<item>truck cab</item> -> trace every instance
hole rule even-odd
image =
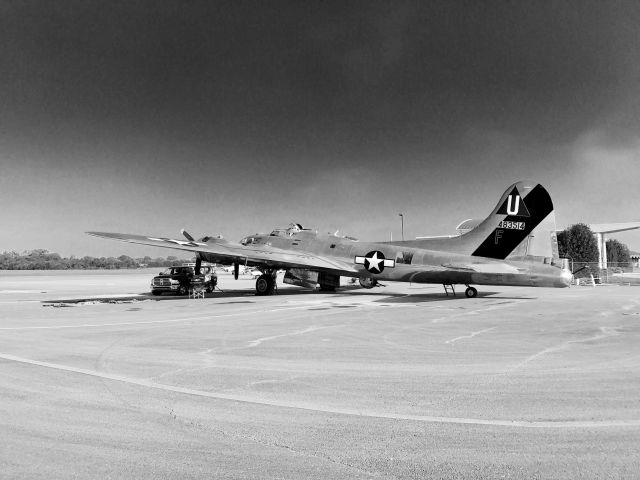
[[[217,284],[217,275],[212,264],[201,263],[199,276],[195,271],[195,263],[186,263],[181,265],[177,265],[169,267],[158,275],[153,278],[151,282],[151,293],[154,295],[159,295],[165,292],[169,292],[179,295],[187,295],[194,281],[204,284],[205,291],[209,293],[213,291]]]

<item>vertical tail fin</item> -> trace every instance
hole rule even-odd
[[[529,257],[558,258],[554,208],[550,196],[543,186],[534,182],[520,181],[508,187],[489,216],[482,221],[470,220],[464,222],[457,227],[468,231],[458,236],[445,238],[436,237],[389,243],[406,246],[497,259]]]
[[[517,182],[507,189],[490,215],[476,228],[461,236],[462,243],[473,248],[470,255],[499,259],[504,259],[508,257],[518,257],[531,256],[552,258],[557,256],[557,240],[555,236],[555,215],[551,198],[547,191],[542,185],[528,182]]]

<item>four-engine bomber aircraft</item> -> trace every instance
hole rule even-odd
[[[540,184],[519,182],[508,187],[491,214],[471,231],[456,237],[419,239],[399,242],[361,242],[349,237],[319,234],[295,224],[286,229],[278,229],[268,234],[257,234],[246,237],[239,243],[230,242],[219,237],[205,237],[197,241],[183,230],[186,240],[116,233],[86,232],[91,235],[127,242],[194,252],[196,256],[196,270],[201,261],[233,265],[236,280],[240,265],[251,266],[263,273],[256,280],[256,295],[268,295],[274,291],[277,270],[285,269],[284,283],[313,288],[319,283],[321,290],[336,290],[341,276],[358,278],[363,288],[372,288],[381,280],[443,284],[446,288],[458,284],[467,285],[466,297],[475,297],[478,291],[469,284],[546,287],[567,287],[571,280],[571,273],[563,268],[558,256],[553,205],[548,192]]]

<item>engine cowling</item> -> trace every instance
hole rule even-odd
[[[359,278],[359,282],[361,286],[362,287],[366,289],[370,289],[376,286],[378,282],[374,279],[370,277],[365,277],[363,278]]]
[[[283,281],[285,283],[297,286],[308,288],[315,288],[318,282],[318,272],[308,270],[304,269],[290,269],[285,272],[285,275]]]

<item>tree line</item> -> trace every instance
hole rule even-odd
[[[89,256],[79,257],[72,256],[67,258],[43,249],[38,249],[19,253],[13,251],[0,253],[0,270],[68,270],[77,269],[81,270],[100,269],[130,269],[150,267],[166,267],[187,261],[174,256],[152,258],[148,256],[135,258],[125,255],[117,257],[93,257]]]

